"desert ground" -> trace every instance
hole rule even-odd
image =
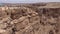
[[[40,3],[26,4],[8,4],[10,3],[4,4],[3,2],[3,5],[0,5],[0,34],[60,34],[60,3],[54,2],[55,3],[52,2],[50,3]]]

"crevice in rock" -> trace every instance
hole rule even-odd
[[[49,33],[50,34],[54,34],[54,33],[51,29]]]

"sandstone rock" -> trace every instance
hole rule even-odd
[[[29,6],[23,5],[23,6],[19,6],[19,7],[9,7],[8,6],[4,8],[8,8],[8,9],[6,9],[6,10],[4,9],[4,10],[0,10],[0,34],[60,34],[60,7],[58,8],[58,7],[51,7],[52,5],[50,4],[51,6],[48,6],[49,4],[46,5],[46,4],[44,6],[40,6],[40,5],[38,6],[34,4],[33,5],[29,5]],[[34,5],[35,5],[35,6]],[[34,7],[33,6],[34,6]],[[3,7],[2,7],[3,8]],[[12,8],[12,9],[11,9]]]

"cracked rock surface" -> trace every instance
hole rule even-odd
[[[0,34],[60,34],[60,8],[34,8],[34,9],[27,7],[22,7],[15,9],[1,10],[0,11]],[[35,9],[36,9],[36,10],[35,11]]]

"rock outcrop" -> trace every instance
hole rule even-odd
[[[47,6],[47,5],[43,6],[37,7],[39,6],[35,7],[37,6],[33,7],[27,6],[29,7],[25,6],[20,6],[19,8],[15,9],[9,9],[9,6],[7,10],[0,10],[0,34],[60,34],[60,8],[59,7],[55,7],[49,8],[52,6],[48,7]],[[6,7],[5,6],[5,8],[6,8]]]

